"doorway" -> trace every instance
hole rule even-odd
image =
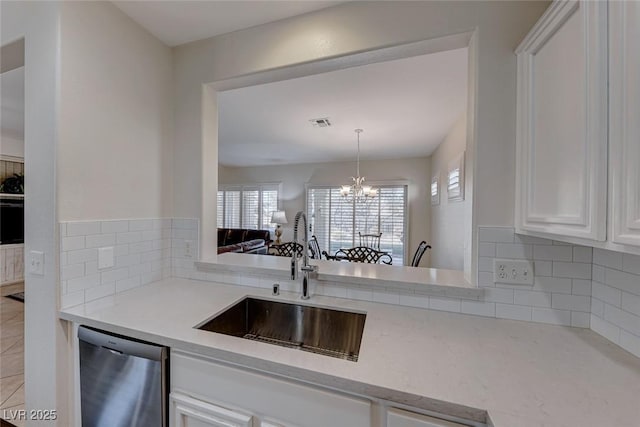
[[[24,270],[24,115],[24,38],[1,47],[0,90],[1,123],[0,158],[0,404],[0,416],[3,420],[2,425],[21,426],[25,423],[21,415],[25,408],[24,383]]]

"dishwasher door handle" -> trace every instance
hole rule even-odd
[[[165,347],[149,344],[102,333],[83,326],[78,329],[78,338],[82,341],[101,347],[118,352],[122,354],[158,361],[164,361],[167,357],[167,352]]]
[[[114,354],[118,355],[122,355],[124,353],[121,351],[115,350],[111,348],[104,346],[101,347],[109,351]]]

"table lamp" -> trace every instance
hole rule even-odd
[[[281,244],[282,229],[281,224],[288,224],[285,211],[274,211],[271,218],[271,223],[276,224],[275,235],[276,237],[275,244]]]

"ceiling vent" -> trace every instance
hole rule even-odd
[[[313,119],[309,120],[315,128],[316,127],[329,127],[332,125],[331,124],[328,117],[324,117],[326,118],[321,118]]]

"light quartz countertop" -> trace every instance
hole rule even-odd
[[[310,264],[319,266],[317,280],[363,285],[386,287],[394,286],[413,289],[441,296],[456,297],[481,297],[484,290],[471,284],[465,279],[463,271],[440,269],[361,263],[354,263],[311,259]],[[252,254],[230,253],[225,253],[217,256],[216,260],[195,262],[200,271],[225,272],[235,272],[265,274],[283,278],[289,277],[290,273],[291,258],[285,257]]]
[[[362,301],[315,296],[305,303],[367,312],[367,317],[358,361],[354,362],[194,329],[195,325],[212,317],[247,295],[300,303],[299,294],[285,293],[273,298],[267,290],[172,278],[61,311],[60,318],[195,353],[274,374],[477,421],[485,421],[487,415],[495,427],[638,427],[640,423],[640,360],[589,330],[424,310]]]

